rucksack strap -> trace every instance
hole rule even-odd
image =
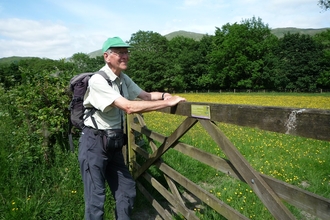
[[[83,119],[89,118],[87,117],[91,117],[92,122],[96,130],[98,130],[98,128],[95,118],[94,119],[93,114],[95,114],[95,112],[99,109],[93,108],[91,108],[85,115],[87,116]]]
[[[96,74],[100,74],[101,75],[105,78],[109,85],[110,86],[112,87],[112,82],[108,76],[104,71],[98,71],[94,73]]]
[[[121,129],[124,130],[123,119],[123,112],[120,108],[119,110],[120,111],[121,125]],[[124,96],[122,89],[122,85],[120,85],[120,92],[121,96],[125,97]]]
[[[68,136],[70,148],[71,151],[74,152],[74,147],[73,143],[72,130],[73,127],[70,119],[70,114],[68,114],[68,129],[69,133],[68,131]]]

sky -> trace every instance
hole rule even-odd
[[[205,34],[214,35],[215,30],[226,24],[241,23],[244,19],[259,18],[271,28],[293,27],[300,28],[330,28],[330,10],[324,11],[317,4],[319,0],[204,0],[124,0],[118,1],[102,0],[0,0],[0,58],[15,56],[28,56],[54,59],[56,60],[70,57],[76,53],[89,53],[101,49],[103,42],[109,37],[117,36],[128,42],[132,35],[140,31],[151,31],[164,35],[181,30]]]

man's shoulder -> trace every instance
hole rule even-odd
[[[111,83],[111,79],[109,77],[105,78],[102,74],[98,74],[96,73],[92,75],[89,80],[89,84],[91,85],[95,85],[106,84],[104,83],[108,84],[108,80],[110,80]]]

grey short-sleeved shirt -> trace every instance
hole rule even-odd
[[[122,92],[124,97],[129,100],[133,100],[141,93],[142,89],[129,78],[126,74],[123,73],[122,72],[118,78],[106,64],[101,70],[105,72],[109,77],[112,83],[112,86],[109,86],[108,82],[99,74],[93,75],[89,81],[89,86],[86,92],[84,99],[84,107],[94,107],[100,110],[96,112],[93,116],[97,124],[98,128],[102,130],[107,129],[121,129],[121,122],[120,115],[124,117],[124,113],[120,114],[121,110],[115,107],[110,106],[115,100],[121,96],[120,91],[120,85],[122,88]],[[85,119],[84,124],[91,127],[95,128],[92,121],[90,117]]]

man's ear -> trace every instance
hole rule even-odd
[[[104,52],[103,55],[105,63],[108,63],[108,61],[110,54],[106,52]]]

